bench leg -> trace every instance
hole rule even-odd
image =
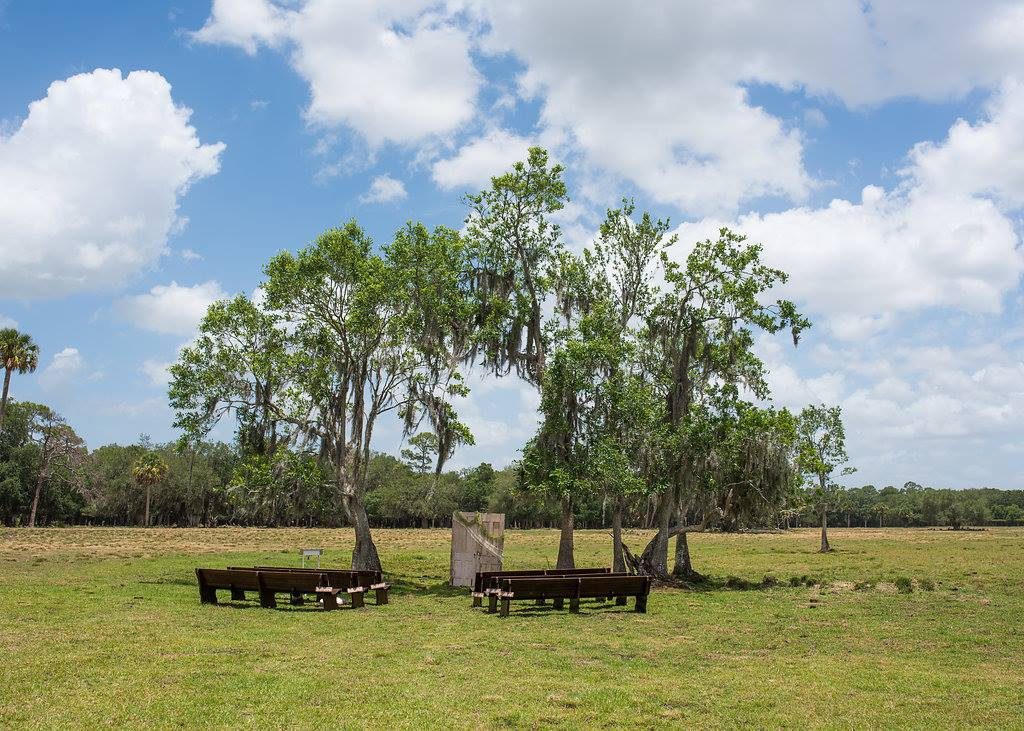
[[[260,591],[260,606],[266,608],[277,608],[276,599],[274,593],[269,591]]]
[[[569,611],[573,613],[578,613],[580,609],[580,600],[576,597],[571,597],[569,603]]]
[[[337,592],[321,592],[317,594],[323,600],[323,608],[327,611],[334,610],[339,608]]]
[[[635,611],[639,613],[646,613],[647,605],[647,595],[645,594],[643,595],[638,595],[636,598],[636,604]]]
[[[482,607],[482,597],[478,596],[474,596],[472,602],[472,607],[476,608],[477,607]]]
[[[376,605],[385,605],[389,603],[388,588],[375,588],[376,598]]]
[[[627,596],[616,596],[615,599],[615,604],[619,606],[623,606],[627,605]]]
[[[564,598],[553,598],[553,607],[557,610],[562,610],[564,607]]]
[[[509,616],[510,606],[510,599],[505,598],[501,600],[501,608],[499,616],[504,617]]]
[[[488,595],[488,613],[496,613],[498,606],[498,599],[497,595],[492,593],[493,594]]]
[[[293,591],[290,595],[290,605],[304,605],[304,599],[301,592]]]
[[[349,592],[349,594],[353,608],[360,608],[364,607],[364,600],[363,591],[357,592]]]
[[[216,590],[211,587],[200,587],[200,599],[202,604],[217,604]]]
[[[245,596],[245,592],[243,589],[233,588],[231,590],[231,599],[237,601],[244,601],[246,597]]]

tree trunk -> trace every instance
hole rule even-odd
[[[820,553],[828,553],[831,549],[827,535],[827,510],[823,508],[821,510],[821,542]]]
[[[666,492],[659,501],[656,515],[657,527],[657,533],[652,541],[651,550],[649,554],[650,568],[655,576],[668,577],[668,548],[670,536],[668,534],[672,526],[672,520],[676,503],[674,497]]]
[[[673,576],[677,578],[686,579],[695,577],[696,573],[692,567],[690,554],[688,546],[688,533],[684,531],[676,535],[675,558],[675,563],[673,571]]]
[[[343,505],[355,532],[355,543],[352,555],[352,569],[364,571],[381,571],[382,569],[378,553],[372,538],[368,517],[362,499],[354,495],[345,494],[343,498]]]
[[[12,370],[6,368],[5,373],[2,393],[2,397],[0,397],[0,434],[3,430],[6,414]]]
[[[561,502],[562,516],[558,555],[556,565],[556,569],[568,569],[575,568],[574,557],[574,519],[572,498],[564,495]]]
[[[151,484],[147,481],[146,487],[144,519],[144,526],[149,528],[150,522],[151,489]]]
[[[618,573],[625,572],[626,569],[623,551],[622,536],[622,525],[623,509],[621,499],[618,498],[614,501],[612,515],[613,557],[613,571]]]
[[[45,478],[45,470],[40,468],[36,483],[33,500],[31,506],[30,515],[28,525],[30,528],[35,527],[38,505],[40,500],[43,482]]]

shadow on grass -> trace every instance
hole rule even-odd
[[[632,598],[628,605],[618,605],[611,601],[602,602],[594,600],[581,600],[580,611],[574,613],[569,611],[567,599],[564,607],[560,609],[549,603],[542,605],[530,604],[522,604],[518,606],[513,602],[510,606],[510,612],[508,617],[527,618],[535,619],[563,614],[572,616],[591,617],[608,614],[636,614]],[[474,611],[478,611],[485,615],[501,618],[498,612],[492,614],[488,612],[486,605],[482,608],[473,608]]]
[[[391,576],[384,579],[390,584],[392,594],[401,595],[413,595],[447,597],[445,598],[463,597],[470,601],[470,587],[452,587],[447,582],[425,579],[419,579],[396,576]]]
[[[771,574],[767,574],[758,582],[732,575],[724,576],[713,576],[701,575],[669,584],[658,584],[657,588],[670,589],[677,589],[694,592],[749,591],[789,588],[811,587],[823,584],[822,580],[810,575],[795,575],[783,580]]]

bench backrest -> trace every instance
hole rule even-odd
[[[306,593],[315,591],[318,587],[331,585],[329,578],[321,574],[289,572],[265,571],[253,572],[258,574],[261,590],[277,592],[302,592]]]
[[[381,583],[382,579],[382,574],[378,571],[357,570],[333,568],[308,568],[288,567],[266,566],[255,566],[256,570],[297,572],[312,573],[328,573],[334,575],[345,573],[352,575],[355,584],[367,586],[372,584]]]
[[[625,574],[608,574],[602,575],[551,577],[508,577],[500,580],[500,588],[503,593],[510,593],[514,598],[579,597],[584,598],[608,596],[618,596],[647,595],[650,590],[650,577]]]
[[[474,592],[482,592],[486,588],[497,586],[496,580],[507,577],[554,576],[566,576],[596,574],[610,574],[612,569],[603,567],[594,567],[592,568],[515,570],[491,571],[476,572],[474,586]]]
[[[227,589],[258,590],[259,586],[257,572],[250,570],[222,569],[209,569],[197,568],[196,572],[200,587],[211,587],[217,589]]]

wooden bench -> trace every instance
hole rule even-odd
[[[354,586],[365,587],[375,592],[376,604],[380,605],[389,603],[389,585],[382,580],[381,571],[360,571],[344,569],[309,568],[262,566],[255,566],[254,570],[267,571],[325,574],[334,587],[341,584],[346,588]]]
[[[495,594],[499,588],[498,581],[503,578],[524,577],[563,576],[610,574],[612,569],[601,567],[592,568],[513,570],[476,572],[472,596],[473,600],[472,607],[482,606],[483,597]],[[542,598],[539,603],[543,602]]]
[[[338,594],[343,591],[347,593],[353,608],[364,607],[363,597],[365,589],[361,586],[354,586],[344,577],[336,577],[343,581],[333,581],[322,572],[313,573],[285,571],[254,571],[258,578],[261,607],[276,607],[276,593],[286,593],[290,595],[292,603],[300,603],[303,594],[313,594],[322,602],[325,610],[339,609]]]
[[[489,612],[493,613],[496,602],[501,601],[500,616],[508,617],[510,601],[515,600],[542,599],[569,600],[569,612],[578,612],[580,599],[591,598],[616,597],[618,605],[624,605],[629,596],[635,597],[635,612],[645,613],[651,584],[650,577],[621,574],[606,575],[545,577],[511,577],[501,579],[499,593],[493,595]]]
[[[216,591],[221,590],[230,590],[232,600],[245,600],[245,591],[259,591],[258,577],[254,571],[240,571],[232,569],[208,569],[196,568],[196,572],[198,583],[201,603],[208,604],[217,604]]]
[[[364,587],[353,584],[347,572],[332,578],[321,572],[295,572],[265,571],[247,568],[209,569],[196,568],[201,603],[217,603],[216,590],[230,590],[232,600],[245,600],[245,591],[257,591],[261,607],[276,608],[276,593],[289,593],[292,604],[303,604],[303,595],[312,594],[329,610],[338,608],[338,594],[343,591],[347,593],[354,608],[363,606]]]

